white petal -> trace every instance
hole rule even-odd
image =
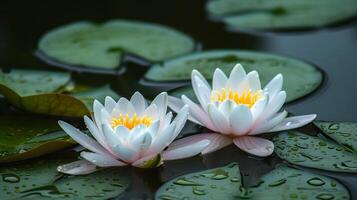
[[[208,113],[211,120],[214,125],[219,131],[220,132],[224,134],[230,134],[231,132],[231,130],[229,122],[225,115],[218,109],[217,109],[215,105],[211,104],[209,104],[208,107]]]
[[[99,101],[95,100],[94,99],[93,107],[94,119],[97,126],[100,131],[101,129],[102,124],[101,115],[101,111],[104,107]]]
[[[152,138],[150,133],[146,132],[146,133],[140,135],[134,138],[131,143],[132,147],[135,148],[135,149],[138,153],[140,155],[147,151],[149,148],[152,142]]]
[[[298,128],[303,126],[309,123],[315,119],[316,118],[316,114],[312,114],[308,115],[298,116],[290,117],[286,118],[279,123],[279,124],[269,131],[270,132],[275,132],[285,130]]]
[[[268,93],[270,97],[271,98],[275,96],[277,94],[282,90],[283,82],[283,78],[282,74],[277,74],[264,88],[264,92]]]
[[[73,139],[81,145],[87,149],[88,149],[93,152],[104,154],[108,152],[99,144],[92,138],[82,132],[78,129],[67,123],[63,121],[58,121],[58,123],[63,130]]]
[[[208,140],[203,140],[199,141],[190,145],[171,148],[168,149],[161,154],[164,161],[165,160],[172,160],[181,159],[194,156],[198,154],[204,150],[209,144],[211,142]]]
[[[187,120],[189,113],[189,106],[187,105],[185,105],[178,113],[174,120],[172,121],[176,123],[176,127],[170,143],[174,140],[183,128]]]
[[[160,117],[157,111],[158,110],[158,106],[155,104],[151,103],[150,106],[148,106],[144,112],[144,116],[145,115],[151,118],[155,121],[156,120],[160,120],[160,118],[158,117]]]
[[[269,131],[283,120],[285,119],[288,113],[285,111],[275,114],[275,116],[268,120],[261,122],[254,127],[252,131],[250,131],[249,135],[255,135],[268,132]]]
[[[171,122],[173,116],[172,112],[168,112],[162,121],[160,122],[160,126],[158,132],[160,132],[168,127],[168,126]],[[156,136],[156,133],[155,134]]]
[[[104,132],[104,134],[110,146],[110,147],[115,154],[115,156],[126,162],[130,162],[136,157],[138,152],[132,149],[131,148],[130,144],[120,139],[120,134],[118,134],[114,133],[112,129],[106,124],[104,124],[102,128]],[[119,126],[116,128],[116,132],[120,132],[124,134],[127,134],[128,130],[123,126]]]
[[[233,130],[234,134],[239,136],[247,133],[251,127],[253,123],[253,118],[252,114],[250,110],[247,106],[243,105],[238,105],[232,112],[229,119]]]
[[[202,125],[214,131],[217,131],[208,115],[201,107],[192,101],[187,97],[184,95],[182,95],[182,101],[187,105],[188,105],[190,110],[189,111],[190,116],[191,116],[199,122],[198,124]]]
[[[156,136],[152,142],[150,147],[149,148],[145,153],[145,155],[157,154],[159,153],[170,144],[171,138],[173,137],[176,126],[175,122],[174,122],[168,126],[168,127]]]
[[[155,98],[152,102],[151,104],[155,104],[157,106],[157,110],[154,112],[156,112],[159,119],[163,118],[166,114],[168,101],[168,96],[166,92],[162,92],[157,96]]]
[[[274,96],[272,100],[268,103],[268,105],[265,110],[263,115],[262,116],[263,119],[267,119],[269,118],[280,110],[284,104],[286,99],[286,93],[285,91],[281,91],[276,95]]]
[[[226,88],[226,84],[228,79],[224,72],[221,69],[217,68],[216,69],[214,73],[212,82],[213,88],[213,90],[219,90],[219,91],[223,89],[224,88]]]
[[[95,171],[96,171],[96,165],[93,164],[86,160],[79,160],[71,163],[65,164],[57,167],[57,171],[61,172],[62,173],[73,175],[83,175],[91,173]]]
[[[257,92],[255,91],[261,90],[261,85],[259,77],[259,75],[256,71],[252,71],[248,73],[246,79],[247,77],[247,81],[249,85],[249,87],[252,92]]]
[[[106,142],[105,143],[105,138],[101,131],[98,128],[89,117],[85,116],[84,117],[84,121],[87,128],[93,136],[103,147],[107,148],[108,146]]]
[[[173,111],[177,113],[181,108],[185,105],[181,99],[173,96],[168,96],[168,105]]]
[[[125,115],[128,114],[129,116],[133,116],[135,112],[135,110],[133,106],[130,102],[130,101],[123,97],[121,97],[118,102],[114,109],[112,115],[116,116],[117,117],[121,114]]]
[[[200,153],[204,154],[207,154],[216,151],[229,145],[232,143],[232,139],[229,137],[221,134],[213,133],[204,133],[202,134],[198,134],[186,137],[183,138],[175,141],[171,144],[169,146],[168,150],[174,148],[182,147],[188,145],[204,140],[209,140],[210,142],[208,146]]]
[[[260,99],[252,106],[251,110],[253,117],[253,121],[255,121],[262,115],[268,104],[269,100],[269,96],[265,95]]]
[[[202,76],[198,71],[194,70],[193,69],[191,77],[192,85],[194,92],[197,98],[204,110],[206,109],[206,107],[210,101],[211,89],[206,83],[206,79],[202,80]]]
[[[125,166],[127,164],[118,160],[117,160],[111,156],[107,155],[90,152],[81,152],[81,157],[82,157],[95,165],[101,167],[121,166]]]
[[[135,110],[138,115],[142,115],[147,106],[147,102],[143,96],[140,92],[135,92],[132,96],[130,100],[131,104],[132,104]]]
[[[238,90],[238,87],[243,80],[245,80],[246,76],[246,73],[244,69],[241,64],[236,64],[232,70],[227,83],[227,87],[230,87],[234,91]]]
[[[101,120],[101,124],[111,124],[112,117],[111,116],[105,108],[104,107],[101,111],[101,116],[100,114]]]
[[[104,106],[108,113],[111,113],[114,108],[116,104],[115,100],[111,97],[110,96],[106,96]]]
[[[147,129],[147,130],[153,138],[159,133],[160,127],[162,123],[160,120],[157,120],[151,124]],[[169,121],[168,123],[170,123]]]
[[[272,154],[274,149],[274,144],[270,141],[269,140],[257,137],[245,136],[240,136],[242,137],[238,137],[233,140],[234,144],[242,150],[254,155],[262,157],[268,156]]]
[[[194,69],[195,70],[192,70],[191,76],[191,80],[193,76],[197,76],[207,88],[209,88],[210,91],[211,89],[210,85],[202,74],[198,71]]]
[[[235,102],[234,102],[231,100],[225,100],[224,102],[219,105],[219,110],[228,118],[230,115],[232,111],[235,107]]]

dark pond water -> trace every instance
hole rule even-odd
[[[31,68],[54,69],[38,59],[33,54],[40,36],[48,30],[63,24],[80,20],[88,20],[100,22],[115,18],[134,19],[159,23],[171,26],[192,36],[201,44],[203,49],[227,48],[260,50],[299,58],[316,65],[325,72],[325,81],[318,91],[302,99],[287,105],[287,110],[295,114],[317,113],[320,120],[343,121],[357,122],[357,89],[356,85],[357,71],[357,22],[353,21],[334,27],[330,27],[318,30],[260,33],[234,32],[228,32],[222,24],[210,22],[207,18],[204,8],[205,0],[170,0],[152,0],[90,1],[86,0],[74,1],[65,0],[57,1],[41,1],[1,1],[0,6],[0,68]],[[159,186],[166,181],[183,174],[223,165],[236,161],[240,163],[245,184],[252,184],[261,175],[269,171],[277,163],[282,162],[274,156],[262,160],[248,155],[231,146],[215,153],[203,157],[166,163],[164,167],[153,170],[141,170],[131,169],[133,181],[131,188],[115,199],[151,199]],[[133,66],[123,77],[96,77],[97,83],[110,82],[120,95],[128,95],[137,89],[141,89],[144,93],[153,95],[153,91],[148,91],[149,86],[139,86],[139,81],[146,69]],[[336,178],[348,187],[352,194],[352,199],[357,199],[357,175],[340,173],[335,173],[312,170],[316,173],[322,174]],[[13,112],[2,99],[0,105],[0,116]],[[93,76],[88,76],[84,74],[76,74],[78,78],[92,81]],[[132,87],[131,83],[135,83],[136,87]]]

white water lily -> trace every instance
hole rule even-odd
[[[167,93],[161,93],[155,98],[149,106],[143,96],[138,91],[131,97],[130,101],[125,98],[120,98],[117,103],[110,97],[106,97],[104,107],[99,101],[94,101],[93,110],[94,113],[93,120],[86,116],[84,117],[84,121],[89,131],[93,137],[91,137],[65,122],[59,120],[59,124],[65,132],[81,145],[89,151],[84,151],[80,154],[83,159],[75,162],[63,165],[58,167],[58,171],[69,174],[86,174],[94,171],[99,167],[106,167],[132,165],[133,166],[143,168],[155,167],[161,165],[163,160],[171,160],[189,157],[200,153],[209,144],[209,140],[193,141],[195,142],[178,140],[173,142],[176,137],[182,129],[188,117],[188,106],[183,107],[177,112],[177,116],[172,120],[173,116],[171,112],[167,113],[167,109],[168,97]]]
[[[286,99],[286,92],[282,91],[283,77],[281,74],[276,75],[262,90],[258,72],[252,71],[247,74],[241,64],[236,64],[228,78],[218,67],[214,72],[212,84],[213,89],[199,71],[193,70],[191,75],[191,79],[194,92],[200,104],[199,106],[183,94],[181,99],[169,96],[169,107],[176,112],[185,105],[189,107],[190,115],[188,119],[193,122],[219,133],[210,133],[194,135],[184,139],[191,142],[203,140],[209,140],[210,144],[202,151],[203,154],[211,152],[227,146],[233,142],[239,148],[249,153],[259,156],[267,156],[273,153],[274,147],[272,142],[264,138],[256,137],[256,135],[269,132],[274,132],[301,127],[311,122],[317,116],[314,114],[301,116],[287,117],[288,113],[284,110],[280,111]]]

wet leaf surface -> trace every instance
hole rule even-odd
[[[0,162],[9,162],[27,159],[40,156],[72,146],[76,144],[65,132],[61,131],[57,123],[57,120],[53,120],[41,118],[10,116],[0,116]]]
[[[295,131],[288,132],[284,132],[275,137],[274,137],[273,141],[275,145],[275,153],[281,158],[293,164],[308,167],[325,170],[331,171],[344,172],[357,173],[357,154],[354,152],[330,140],[313,136],[308,135]]]
[[[208,79],[212,78],[214,70],[219,67],[221,69],[228,75],[235,64],[241,63],[247,72],[254,70],[258,71],[263,86],[275,76],[281,72],[284,77],[284,84],[283,88],[287,93],[287,101],[291,101],[304,96],[314,91],[322,82],[323,76],[321,72],[313,66],[304,62],[294,59],[271,54],[262,53],[250,51],[220,50],[213,50],[193,54],[152,66],[145,76],[145,78],[154,81],[176,81],[189,80],[193,69],[197,69],[199,71]],[[180,92],[184,91],[184,94],[192,92],[188,89],[180,90]],[[174,92],[175,96],[181,96],[183,93]]]
[[[357,151],[357,123],[347,122],[335,123],[337,122],[330,122],[319,121],[315,122],[316,127],[317,125],[321,130],[321,131],[341,145],[355,152]]]
[[[92,87],[88,87],[84,90],[77,91],[76,86],[73,82],[70,82],[70,74],[66,73],[34,70],[13,70],[9,73],[0,72],[0,91],[9,102],[16,107],[29,112],[49,115],[73,117],[80,117],[84,115],[90,115],[90,111],[92,110],[92,104],[95,98],[103,103],[105,96],[112,96],[115,100],[119,97],[108,85],[96,88]]]
[[[101,24],[96,24],[89,22],[77,22],[59,27],[45,34],[39,42],[38,49],[50,59],[55,62],[60,63],[56,65],[64,64],[77,66],[81,68],[97,68],[105,70],[119,68],[122,61],[124,54],[131,54],[150,61],[161,61],[193,51],[195,45],[192,39],[188,36],[176,30],[166,26],[155,24],[142,22],[121,20],[114,20]]]
[[[291,0],[287,1],[283,0],[267,1],[251,0],[253,1],[239,0],[210,0],[207,5],[207,10],[212,16],[217,18],[225,23],[229,26],[235,28],[273,29],[314,28],[326,26],[338,23],[344,21],[357,15],[357,0],[316,0],[312,1],[306,0]]]
[[[263,176],[257,184],[250,187],[242,187],[241,180],[238,164],[234,163],[223,167],[217,168],[189,174],[184,175],[174,179],[164,184],[156,193],[155,199],[175,200],[178,199],[252,199],[263,200],[308,199],[321,199],[325,200],[332,199],[349,199],[349,194],[346,188],[341,184],[335,180],[330,178],[306,172],[281,165]]]
[[[68,159],[48,159],[46,160],[39,160],[21,165],[9,167],[4,167],[0,168],[0,174],[2,178],[0,181],[1,198],[5,200],[16,199],[66,199],[70,200],[105,199],[111,198],[117,196],[127,188],[129,184],[128,178],[121,169],[116,168],[112,169],[108,168],[88,175],[76,176],[67,176],[59,173],[56,169],[58,165],[65,164],[74,160]]]

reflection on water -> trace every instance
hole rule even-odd
[[[50,2],[34,1],[22,1],[19,8],[20,1],[0,2],[0,8],[9,8],[0,13],[0,67],[5,68],[19,67],[26,68],[39,68],[46,69],[53,68],[42,62],[32,54],[36,48],[37,41],[41,35],[51,28],[74,21],[83,20],[104,21],[115,18],[125,18],[149,21],[166,24],[193,36],[201,45],[203,49],[224,48],[262,50],[299,58],[317,65],[327,73],[327,79],[323,87],[312,95],[296,102],[288,105],[288,110],[294,114],[317,113],[320,120],[351,121],[357,122],[357,108],[354,104],[357,100],[355,81],[357,73],[357,25],[353,22],[339,27],[320,30],[283,33],[258,33],[252,34],[227,32],[222,24],[209,22],[206,17],[203,0],[189,1],[166,1],[162,0],[158,1],[107,1],[99,3],[95,1],[79,1],[75,3],[68,0],[48,3]],[[264,159],[248,156],[232,145],[217,152],[201,157],[197,157],[186,160],[167,162],[161,168],[150,170],[128,169],[132,178],[132,184],[130,188],[116,199],[125,199],[129,198],[144,199],[152,198],[157,188],[164,182],[180,175],[220,166],[235,162],[239,162],[243,178],[243,183],[248,186],[256,184],[261,175],[271,170],[280,160],[274,156]],[[74,75],[76,79],[100,85],[109,81],[117,92],[124,96],[129,96],[133,91],[138,90],[152,97],[160,91],[176,86],[158,87],[140,81],[147,68],[135,65],[128,61],[126,72],[118,77],[90,75],[78,73]],[[326,172],[318,170],[308,170],[318,174],[324,174],[338,179],[350,189],[353,198],[357,198],[357,176],[349,174]],[[9,107],[4,100],[0,98],[0,114],[4,115],[14,111]],[[190,127],[186,132],[192,132]]]

